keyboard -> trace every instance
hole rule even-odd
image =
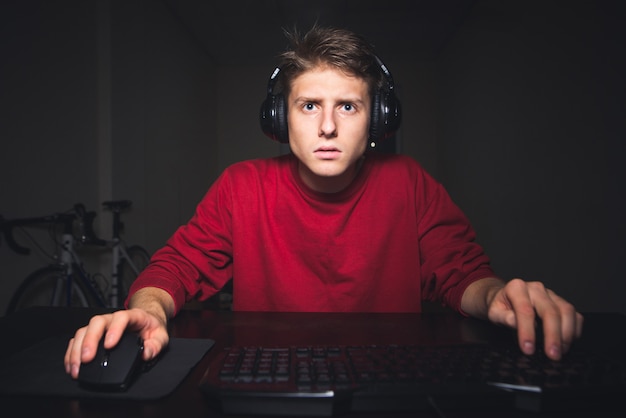
[[[229,347],[219,354],[200,381],[200,388],[210,403],[224,414],[318,416],[329,416],[358,411],[414,411],[453,408],[514,408],[532,412],[578,408],[579,404],[591,405],[596,401],[605,405],[608,399],[618,399],[626,393],[626,371],[622,361],[580,350],[573,350],[559,362],[552,361],[540,352],[532,356],[523,355],[517,347],[476,344],[442,346],[388,345],[337,346]]]

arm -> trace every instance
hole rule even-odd
[[[230,240],[230,203],[231,189],[227,174],[223,174],[212,186],[199,204],[194,215],[189,223],[179,228],[168,241],[166,245],[153,254],[151,261],[133,283],[130,290],[131,297],[126,302],[127,309],[93,317],[87,326],[80,328],[69,342],[64,359],[65,369],[72,377],[77,378],[80,364],[94,359],[100,339],[104,336],[106,349],[115,346],[126,328],[139,332],[144,341],[143,360],[149,360],[157,356],[169,342],[167,330],[167,321],[174,316],[187,299],[192,297],[207,298],[216,293],[232,276],[232,248]]]
[[[74,378],[78,377],[80,364],[91,361],[95,356],[98,344],[103,335],[105,348],[110,348],[116,345],[127,328],[139,333],[144,341],[144,349],[143,356],[144,360],[149,360],[157,356],[169,342],[169,336],[167,330],[167,322],[174,314],[174,302],[170,295],[162,289],[147,287],[136,292],[130,300],[129,309],[117,311],[113,313],[94,316],[90,321],[88,325],[77,330],[73,338],[69,341],[64,360],[66,372]]]
[[[539,282],[526,282],[520,279],[504,282],[496,277],[482,248],[475,241],[475,233],[466,217],[452,201],[444,188],[428,175],[423,175],[423,180],[416,189],[416,207],[420,208],[419,202],[427,202],[418,214],[424,276],[423,297],[430,300],[440,299],[450,306],[466,314],[517,329],[518,341],[523,352],[529,354],[535,352],[536,336],[536,323],[541,320],[546,354],[553,359],[560,359],[562,354],[567,352],[574,339],[582,334],[583,317],[572,305]]]
[[[514,279],[506,283],[498,279],[492,278],[484,278],[473,283],[467,287],[462,297],[461,306],[462,310],[469,315],[479,318],[487,319],[494,323],[517,329],[518,343],[522,351],[527,354],[531,354],[535,351],[536,337],[535,327],[537,320],[541,320],[544,339],[544,350],[547,356],[555,360],[559,360],[563,354],[567,352],[575,339],[582,335],[583,316],[575,310],[574,306],[539,282],[526,282],[520,279]]]

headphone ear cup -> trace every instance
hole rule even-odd
[[[266,99],[261,104],[259,116],[260,126],[264,134],[273,139],[274,135],[273,119],[272,115],[274,111],[274,99],[273,95],[267,95]]]
[[[284,96],[281,94],[276,96],[276,124],[277,140],[282,143],[288,143],[288,132],[287,113],[286,104]]]
[[[261,128],[265,135],[266,135],[272,139],[282,143],[288,143],[288,133],[286,117],[286,113],[284,97],[281,95],[275,95],[269,94],[261,105],[260,114],[260,120]]]
[[[377,91],[372,99],[372,110],[370,120],[370,139],[375,142],[385,139],[393,135],[400,125],[401,119],[401,112],[400,103],[395,95],[392,75],[382,61],[378,56],[374,56],[386,80],[386,88]]]
[[[401,107],[400,102],[397,98],[393,92],[386,95],[385,107],[384,105],[383,109],[386,109],[385,114],[385,137],[391,136],[399,127],[401,123]]]
[[[376,142],[383,140],[393,135],[400,125],[401,119],[401,114],[400,103],[392,92],[382,92],[378,91],[374,96],[372,100],[372,109],[370,123],[370,140]]]
[[[381,97],[380,92],[377,92],[372,98],[369,132],[369,140],[376,142],[381,139],[384,133],[383,119],[382,115],[383,109],[381,106]]]

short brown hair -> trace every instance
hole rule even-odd
[[[329,27],[323,27],[315,25],[302,36],[296,28],[291,32],[285,31],[286,36],[290,43],[290,48],[279,56],[281,73],[279,86],[285,96],[288,96],[292,80],[305,72],[321,65],[327,65],[339,69],[347,74],[361,78],[366,81],[369,87],[370,95],[382,85],[383,77],[376,59],[376,55],[373,46],[361,36],[349,30]]]

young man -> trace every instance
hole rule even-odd
[[[291,154],[274,158],[241,162],[227,168],[201,201],[193,218],[172,236],[133,285],[126,310],[95,317],[70,340],[65,357],[66,371],[76,378],[81,363],[93,359],[98,341],[104,334],[106,348],[115,345],[126,327],[139,331],[144,340],[144,359],[153,359],[169,342],[166,324],[188,299],[207,299],[233,278],[234,310],[289,311],[322,311],[421,312],[421,300],[436,300],[465,315],[482,318],[517,329],[520,348],[527,354],[535,351],[535,321],[542,318],[546,354],[557,360],[581,334],[583,318],[572,305],[538,282],[526,282],[516,278],[505,283],[495,275],[467,220],[439,183],[427,174],[417,162],[405,156],[367,152],[368,142],[386,137],[398,126],[400,108],[394,95],[391,77],[368,43],[349,31],[315,27],[303,37],[292,36],[292,49],[284,54],[280,68],[271,79],[268,97],[262,108],[262,129],[273,138],[290,144]]]

